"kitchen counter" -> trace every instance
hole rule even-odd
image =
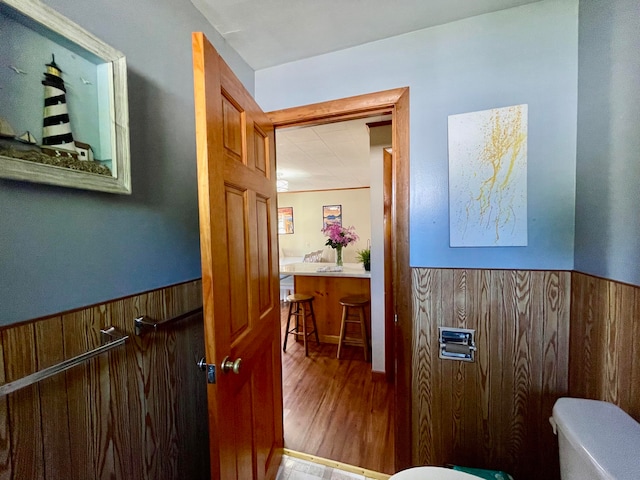
[[[358,263],[346,263],[341,267],[337,267],[332,263],[299,263],[280,265],[280,275],[324,276],[362,278],[371,278],[371,273],[364,270],[362,264]]]
[[[362,264],[354,263],[345,264],[341,271],[327,271],[323,269],[331,270],[336,268],[334,263],[296,263],[280,266],[280,276],[291,275],[294,280],[294,292],[314,295],[313,305],[320,341],[324,343],[338,343],[342,313],[342,307],[339,302],[341,297],[353,295],[363,295],[370,298],[370,283],[371,273],[364,270]],[[369,308],[367,308],[367,318],[369,337],[370,339],[370,321]],[[311,346],[315,343],[311,339]]]

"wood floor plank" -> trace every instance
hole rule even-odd
[[[315,340],[309,343],[309,357],[305,357],[302,343],[294,341],[292,336],[283,356],[284,429],[286,448],[384,473],[394,473],[394,426],[393,419],[394,405],[393,386],[383,381],[372,381],[371,364],[363,361],[361,348],[348,346],[344,347],[344,358],[336,359],[337,346],[333,344],[316,345]],[[282,309],[283,336],[287,309]]]

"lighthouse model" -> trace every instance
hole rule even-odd
[[[45,96],[44,103],[43,136],[42,145],[44,151],[48,150],[55,156],[67,155],[77,157],[76,148],[71,129],[66,100],[66,90],[62,76],[62,72],[56,63],[53,54],[51,63],[46,64],[47,69],[44,73],[45,77],[42,81]]]

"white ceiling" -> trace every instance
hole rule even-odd
[[[461,19],[534,2],[539,0],[191,0],[194,5],[252,68],[256,70],[351,47]]]
[[[466,18],[534,2],[540,0],[191,0],[194,5],[250,66],[256,70],[351,47]],[[328,125],[295,129],[282,129],[277,131],[277,159],[279,176],[289,182],[289,191],[349,188],[369,185],[369,139],[365,124],[376,119],[364,119]]]
[[[366,187],[370,186],[370,153],[368,123],[390,119],[390,116],[376,116],[366,118],[309,127],[295,127],[276,130],[276,153],[278,177],[288,182],[288,191],[300,191]]]

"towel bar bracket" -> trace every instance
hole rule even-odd
[[[198,308],[179,315],[171,319],[158,322],[145,315],[140,316],[134,319],[134,328],[136,336],[141,336],[149,330],[156,330],[168,324],[191,317],[196,314],[203,312],[203,307],[198,307]]]

